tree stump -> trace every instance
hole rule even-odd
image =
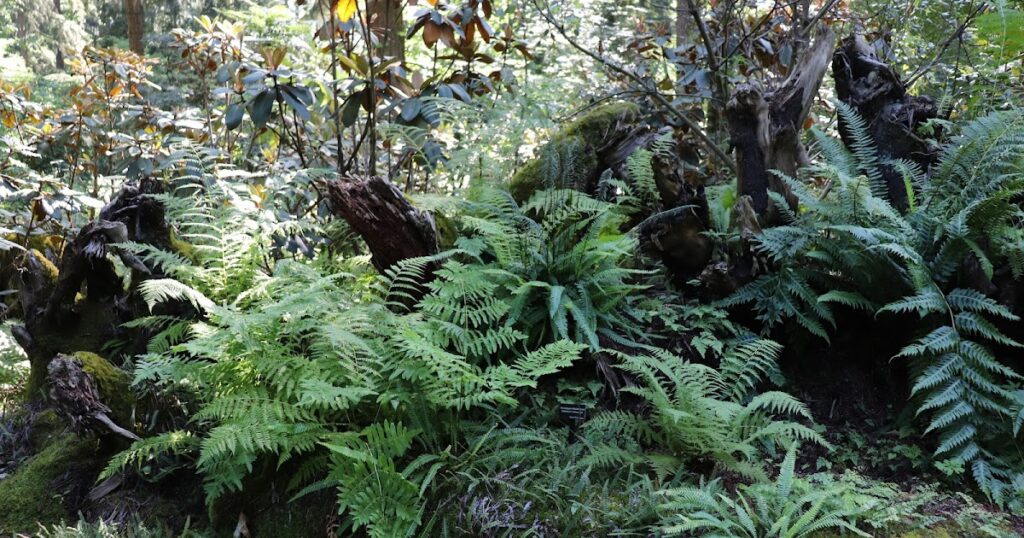
[[[743,84],[737,87],[726,107],[726,113],[732,145],[735,149],[738,169],[737,196],[750,196],[753,208],[761,218],[769,222],[774,221],[774,211],[770,202],[769,191],[780,193],[794,210],[797,202],[786,184],[771,171],[776,170],[791,176],[808,161],[800,136],[811,107],[827,68],[836,37],[830,29],[825,28],[778,88],[767,93],[755,83]]]
[[[873,48],[860,34],[854,34],[844,40],[833,56],[832,69],[838,98],[856,111],[868,126],[868,133],[878,153],[889,200],[899,210],[904,211],[909,206],[907,188],[899,171],[885,163],[889,160],[905,159],[918,164],[925,171],[938,160],[938,147],[917,136],[917,128],[926,121],[938,117],[940,112],[933,99],[926,96],[911,96],[895,70],[877,57]],[[840,117],[839,132],[846,147],[852,147],[854,140],[846,122]]]
[[[436,254],[439,248],[437,227],[431,215],[414,207],[394,184],[384,178],[375,176],[366,178],[350,177],[328,182],[329,199],[335,213],[342,217],[366,243],[371,253],[371,263],[382,274],[399,262],[405,259]]]
[[[159,183],[144,180],[140,186],[126,186],[101,210],[99,219],[84,226],[74,238],[64,246],[59,263],[55,266],[43,257],[30,252],[23,255],[18,268],[19,293],[18,299],[24,324],[13,328],[12,333],[29,358],[30,373],[26,394],[30,399],[39,396],[48,372],[48,365],[56,354],[83,351],[99,352],[104,345],[115,339],[128,336],[121,325],[148,312],[134,288],[139,281],[152,276],[153,271],[131,253],[114,245],[125,241],[146,242],[166,249],[170,241],[162,204],[146,195],[160,190]],[[118,258],[132,272],[131,287],[127,289],[108,253]],[[144,350],[148,335],[140,334],[124,353]]]

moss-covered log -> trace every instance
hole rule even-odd
[[[618,169],[635,149],[649,143],[656,135],[652,129],[640,123],[641,114],[638,106],[627,101],[600,106],[583,114],[556,133],[540,150],[537,158],[525,163],[510,180],[509,189],[514,198],[521,202],[529,198],[533,192],[548,188],[570,188],[591,194],[595,193],[599,176],[607,169]]]

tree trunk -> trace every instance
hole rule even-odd
[[[833,56],[832,65],[837,97],[856,111],[868,126],[868,133],[882,162],[882,171],[890,202],[901,211],[908,207],[908,192],[902,176],[898,171],[883,162],[895,159],[906,159],[920,165],[925,172],[938,158],[938,148],[917,136],[916,131],[921,124],[939,115],[940,111],[930,97],[909,95],[898,74],[887,64],[876,57],[873,47],[858,33],[844,40]],[[845,145],[852,147],[854,140],[846,122],[840,116],[839,131]]]
[[[438,235],[435,223],[431,215],[415,208],[393,183],[381,177],[375,176],[367,178],[345,178],[328,183],[329,197],[334,211],[341,216],[366,243],[372,255],[371,262],[378,271],[383,273],[404,259],[431,255],[438,252]]]
[[[403,2],[392,0],[368,0],[368,11],[370,18],[370,27],[374,36],[378,41],[376,48],[377,53],[383,57],[397,58],[404,63],[405,27],[402,12]]]
[[[15,36],[18,41],[20,41],[26,37],[28,33],[27,25],[28,25],[27,13],[22,9],[17,12],[14,17],[15,31]],[[19,51],[26,65],[31,65],[31,61],[30,52],[26,46],[19,47]]]
[[[55,68],[60,71],[64,71],[65,67],[65,62],[64,53],[62,47],[63,43],[58,43],[56,47],[55,56]],[[63,16],[61,0],[53,0],[55,12],[59,18],[63,18]]]
[[[144,45],[143,41],[144,29],[144,13],[142,0],[124,0],[124,8],[127,21],[128,35],[130,50],[135,53],[140,55],[144,55]]]
[[[675,40],[675,47],[680,48],[687,42],[690,17],[687,7],[686,0],[676,0],[675,9],[675,22],[674,26]]]
[[[732,144],[735,149],[739,173],[737,187],[738,195],[750,197],[752,207],[759,216],[768,222],[775,221],[775,211],[769,199],[769,190],[781,194],[791,208],[796,208],[796,200],[785,183],[771,171],[777,170],[791,176],[808,160],[799,137],[825,72],[835,43],[835,34],[827,27],[817,38],[813,46],[805,53],[786,79],[776,90],[765,94],[757,84],[743,84],[736,88],[726,108],[726,112]]]
[[[14,21],[16,31],[15,32],[15,37],[19,39],[25,38],[27,35],[27,14],[24,10],[20,10],[15,14]]]

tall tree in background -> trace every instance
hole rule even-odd
[[[55,52],[55,68],[60,71],[64,71],[65,67],[64,54],[61,46],[57,45]],[[61,0],[53,0],[54,4],[54,8],[57,15],[62,18],[63,14]]]
[[[124,0],[124,5],[127,22],[129,43],[130,49],[141,56],[144,52],[143,38],[144,28],[144,14],[142,0]]]

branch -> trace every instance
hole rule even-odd
[[[953,33],[943,42],[935,56],[928,63],[921,67],[910,76],[904,86],[905,88],[909,88],[921,77],[933,68],[939,61],[944,53],[946,52],[953,41],[961,38],[963,33],[970,24],[980,13],[986,4],[981,3],[969,13],[963,23],[959,25]]]
[[[719,68],[719,64],[714,51],[713,43],[710,37],[707,27],[698,10],[696,5],[693,0],[686,0],[687,8],[691,16],[697,24],[698,30],[705,47],[710,69],[717,73]]]
[[[833,7],[838,3],[838,0],[832,0],[820,9],[816,14],[805,26],[802,31],[803,35],[807,35],[813,28],[816,23]]]

